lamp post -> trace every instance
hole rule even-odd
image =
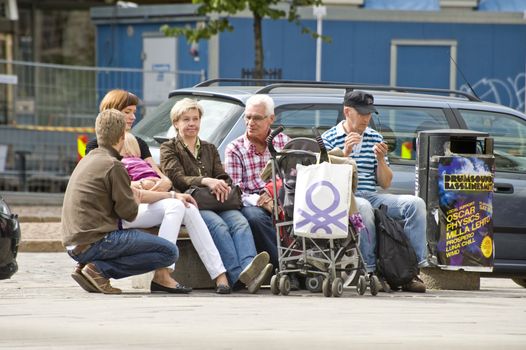
[[[322,31],[322,20],[326,13],[326,6],[313,6],[313,13],[317,20],[317,29],[316,52],[316,81],[321,81],[321,73],[322,51],[322,37],[321,39]]]

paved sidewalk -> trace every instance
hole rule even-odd
[[[21,253],[18,260],[21,270],[10,280],[0,281],[0,349],[303,349],[441,349],[523,349],[526,342],[526,290],[507,279],[483,279],[481,291],[434,291],[424,294],[402,293],[358,296],[354,290],[345,291],[342,298],[329,298],[307,292],[292,292],[290,296],[273,296],[267,288],[257,295],[238,293],[221,297],[208,290],[195,291],[189,295],[152,295],[143,290],[132,290],[130,279],[118,280],[115,285],[124,289],[125,294],[117,296],[86,293],[68,276],[75,263],[64,253]]]

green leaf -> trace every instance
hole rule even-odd
[[[269,18],[273,20],[286,19],[291,23],[296,24],[300,29],[301,33],[309,35],[314,38],[318,38],[318,34],[307,27],[301,25],[301,19],[298,13],[298,8],[305,6],[318,6],[323,5],[323,0],[289,0],[285,3],[290,7],[286,10],[276,5],[284,3],[278,0],[192,0],[193,4],[199,5],[195,14],[208,18],[203,24],[193,26],[179,27],[171,27],[167,25],[163,25],[160,29],[166,36],[184,36],[189,43],[201,40],[209,39],[213,36],[225,31],[232,32],[234,28],[229,21],[227,15],[235,15],[247,9],[252,13],[253,17],[262,19]],[[328,36],[320,36],[324,42],[330,43],[332,39]],[[261,42],[259,46],[263,51],[263,46]],[[262,37],[254,40],[262,41]],[[208,16],[214,15],[213,20]]]

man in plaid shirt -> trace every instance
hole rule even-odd
[[[246,102],[244,118],[246,125],[246,133],[233,141],[227,146],[225,153],[226,172],[231,176],[233,183],[239,185],[243,193],[243,203],[242,212],[249,222],[253,234],[256,247],[258,252],[265,251],[269,253],[271,263],[276,267],[278,263],[278,257],[275,227],[270,213],[260,206],[259,197],[265,186],[265,182],[259,176],[270,158],[270,153],[267,148],[266,139],[271,131],[270,127],[274,121],[274,102],[269,95],[252,95]],[[276,150],[280,151],[291,138],[280,132],[274,139],[273,143]]]

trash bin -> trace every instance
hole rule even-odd
[[[486,272],[491,272],[493,267],[494,253],[492,212],[493,187],[495,168],[495,161],[493,153],[493,139],[486,133],[465,130],[446,129],[442,130],[430,130],[419,132],[417,138],[416,195],[425,200],[427,207],[427,240],[432,254],[437,257],[439,266],[444,269]]]
[[[17,215],[11,213],[10,209],[0,195],[0,280],[4,279],[8,279],[18,270],[18,266],[16,260],[20,238],[20,230]]]

